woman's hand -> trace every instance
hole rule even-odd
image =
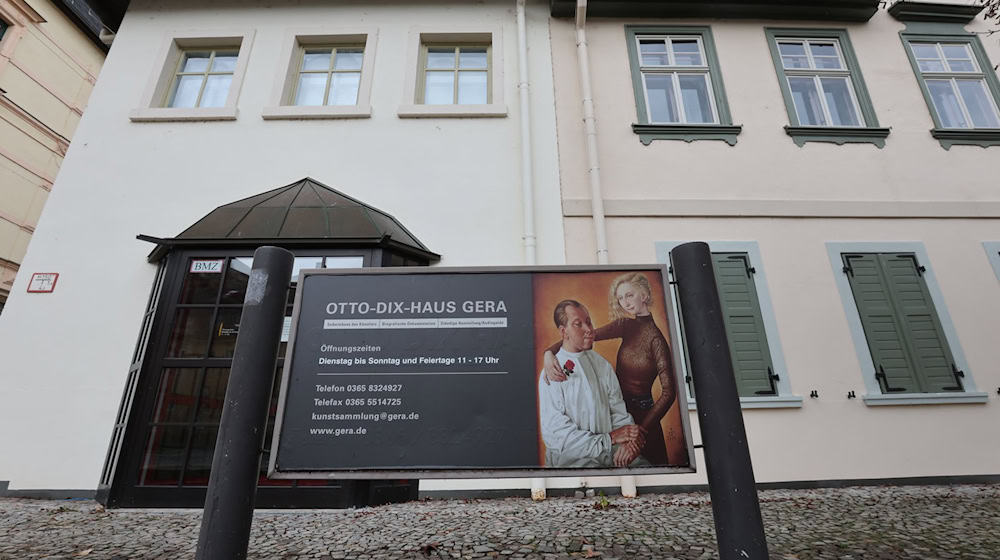
[[[553,382],[560,382],[565,381],[567,377],[556,357],[551,351],[546,351],[543,357],[544,373],[546,384]]]

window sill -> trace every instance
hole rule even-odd
[[[237,109],[233,107],[221,107],[219,108],[141,108],[133,109],[129,115],[129,119],[133,122],[185,121],[233,121],[237,119]]]
[[[367,105],[352,105],[350,106],[283,106],[265,107],[262,112],[262,119],[267,120],[317,119],[371,118],[371,108]]]
[[[826,127],[800,126],[785,126],[784,128],[787,134],[792,137],[796,145],[803,147],[806,142],[828,142],[840,145],[847,143],[871,143],[882,149],[885,144],[885,138],[891,133],[889,128]]]
[[[798,396],[790,395],[782,395],[780,396],[740,397],[740,405],[741,409],[763,409],[786,408],[801,408],[803,405],[803,398]],[[695,400],[689,398],[688,403],[688,410],[693,411],[697,409]]]
[[[737,143],[737,137],[742,129],[742,125],[691,125],[633,124],[632,129],[635,134],[639,135],[641,144],[648,146],[653,140],[682,140],[690,143],[696,140],[721,140],[727,142],[731,147]]]
[[[996,128],[970,129],[948,129],[936,128],[931,130],[932,137],[938,139],[942,147],[948,150],[954,145],[977,145],[985,148],[987,147],[1000,145],[1000,129]]]
[[[396,114],[401,118],[452,118],[475,117],[507,117],[507,107],[501,104],[465,105],[431,105],[415,104],[413,105],[401,105]]]
[[[897,394],[870,394],[862,396],[864,403],[869,406],[915,405],[936,404],[980,404],[988,402],[988,395],[983,392],[964,392],[962,393],[919,393]]]

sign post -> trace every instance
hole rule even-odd
[[[261,247],[255,251],[252,270],[249,278],[235,351],[212,464],[196,555],[196,560],[246,559],[271,390],[288,289],[293,263],[293,255],[286,250],[275,247]]]
[[[697,409],[706,459],[706,467],[718,545],[721,560],[767,560],[768,553],[748,446],[710,251],[706,243],[696,242],[679,245],[671,252],[690,363],[697,399]]]

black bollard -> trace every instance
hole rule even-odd
[[[246,559],[273,378],[294,257],[289,251],[275,247],[262,247],[255,250],[252,270],[249,278],[210,475],[196,555],[196,560]]]
[[[746,435],[710,250],[705,242],[692,242],[677,246],[670,252],[674,270],[693,380],[718,544],[720,560],[767,560],[768,552]]]

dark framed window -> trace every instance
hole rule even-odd
[[[252,249],[202,250],[172,251],[158,270],[128,378],[102,478],[99,498],[111,507],[199,507],[203,504],[247,283],[252,264]],[[346,507],[415,497],[416,485],[403,481],[273,481],[265,478],[269,450],[265,446],[257,498],[257,507]],[[321,268],[426,264],[405,258],[396,261],[386,250],[372,249],[298,250],[285,314],[290,325],[295,278],[301,268]],[[270,444],[287,335],[283,334],[274,376],[266,446]]]
[[[1,42],[3,38],[9,27],[10,27],[8,23],[2,19],[0,19],[0,40]]]

